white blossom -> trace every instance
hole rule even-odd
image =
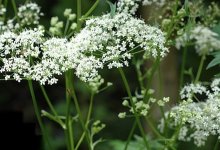
[[[160,7],[164,6],[166,3],[166,1],[164,0],[143,0],[143,5],[152,5],[153,4]]]
[[[166,115],[168,118],[168,114],[169,112],[169,117],[171,120],[169,122],[169,126],[172,127],[177,127],[177,126],[181,127],[178,134],[178,139],[182,141],[189,141],[193,140],[196,145],[199,146],[203,146],[210,135],[214,135],[218,136],[219,139],[220,137],[220,102],[219,95],[220,97],[219,88],[220,79],[216,79],[212,82],[211,86],[211,90],[207,90],[205,87],[200,85],[188,86],[182,91],[187,91],[187,93],[193,94],[190,92],[197,93],[205,93],[207,97],[205,100],[201,100],[197,102],[193,101],[188,94],[186,94],[181,98],[188,98],[187,100],[183,100],[179,105],[172,108]],[[164,128],[164,122],[162,119],[160,126],[158,127],[163,128]],[[160,130],[163,131],[163,129]]]
[[[20,20],[21,25],[24,26],[33,24],[35,25],[39,24],[39,22],[40,16],[44,15],[40,12],[40,7],[35,3],[31,3],[33,2],[22,5],[18,8],[18,12],[17,15]]]
[[[73,47],[83,53],[94,55],[99,58],[102,63],[108,66],[109,69],[113,68],[117,68],[129,65],[128,61],[132,58],[133,54],[138,47],[144,50],[145,55],[150,55],[155,58],[159,56],[159,57],[163,57],[167,54],[168,50],[164,45],[165,43],[165,39],[162,31],[157,28],[146,25],[143,20],[137,19],[128,14],[120,13],[121,14],[116,14],[113,18],[108,14],[95,18],[91,19],[86,22],[86,27],[78,34],[71,40]]]
[[[6,79],[9,79],[9,76],[14,79],[18,81],[19,81],[23,78],[29,78],[30,74],[31,66],[31,61],[30,57],[34,58],[32,59],[37,59],[39,56],[40,52],[39,43],[40,45],[43,41],[42,36],[43,38],[43,32],[44,31],[35,29],[36,30],[25,30],[22,32],[18,34],[16,34],[10,31],[4,32],[4,33],[0,35],[0,54],[1,60],[3,64],[0,68],[0,72],[3,73],[11,73],[7,75],[6,74]]]
[[[198,83],[199,84],[195,84],[191,83],[191,84],[184,86],[180,92],[181,99],[187,99],[192,98],[193,94],[200,94],[200,95],[207,92],[207,91],[206,87],[205,87]]]
[[[218,34],[214,32],[207,27],[202,26],[198,26],[189,31],[189,33],[185,33],[181,36],[176,39],[176,45],[177,49],[179,49],[183,46],[186,46],[186,43],[194,40],[194,43],[196,51],[199,55],[207,54],[213,51],[214,50],[219,50],[220,48],[219,49],[220,42]]]

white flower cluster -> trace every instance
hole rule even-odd
[[[23,78],[32,79],[38,81],[42,84],[48,83],[49,84],[53,84],[57,82],[56,75],[60,75],[64,72],[70,69],[74,69],[76,76],[80,78],[83,81],[90,82],[93,86],[95,81],[97,86],[102,81],[99,77],[99,70],[107,66],[108,69],[129,66],[129,61],[135,53],[144,51],[145,56],[163,57],[167,54],[168,50],[165,46],[165,38],[163,33],[160,29],[146,25],[143,20],[138,19],[127,13],[117,13],[114,17],[109,14],[87,20],[85,28],[84,28],[70,40],[59,38],[54,38],[46,39],[42,30],[26,30],[18,34],[16,34],[11,31],[6,31],[2,34],[0,34],[0,50],[2,65],[0,69],[1,73],[5,73],[5,78],[9,79],[13,78],[19,81]],[[34,4],[32,3],[20,8],[21,12],[28,10],[37,12],[33,14],[32,19],[39,21],[37,15],[39,8]],[[67,9],[64,13],[66,17],[72,15],[70,9]],[[54,18],[51,23],[59,23],[58,18]],[[28,18],[25,14],[23,18]],[[142,49],[138,51],[137,49]]]
[[[119,0],[117,4],[117,11],[120,13],[128,13],[134,15],[138,8],[140,3],[142,2],[142,5],[150,5],[155,4],[157,6],[161,7],[165,5],[165,0]]]
[[[196,51],[199,55],[202,55],[207,54],[213,51],[213,50],[217,50],[220,49],[219,45],[220,45],[219,35],[216,33],[212,31],[207,27],[202,26],[198,26],[187,33],[185,33],[181,36],[176,39],[176,45],[177,49],[179,49],[183,46],[186,46],[186,43],[189,41],[193,41],[193,39],[195,43],[194,43]]]
[[[164,0],[144,0],[143,3],[143,5],[150,5],[155,4],[156,6],[163,7],[165,5],[166,1]]]
[[[4,15],[6,12],[6,8],[2,5],[0,5],[0,17]]]
[[[144,116],[146,116],[147,115],[150,108],[150,105],[146,103],[141,100],[137,101],[137,98],[135,97],[134,96],[132,100],[134,104],[134,108],[132,107],[128,101],[129,100],[124,100],[122,104],[124,106],[129,108],[130,113],[134,114],[137,113],[137,115]],[[121,118],[125,118],[127,114],[126,112],[122,112],[118,114],[118,117]]]
[[[162,107],[166,105],[164,104],[169,102],[169,97],[163,97],[162,99],[158,99],[154,98],[153,97],[154,90],[153,89],[149,89],[148,93],[150,96],[149,100],[148,102],[144,102],[143,97],[144,99],[144,90],[142,90],[140,94],[136,93],[135,97],[132,97],[132,100],[133,104],[126,99],[122,102],[122,105],[128,108],[129,108],[129,112],[133,114],[137,113],[137,115],[142,116],[147,116],[149,111],[149,110],[154,103],[158,103],[156,104],[160,107]],[[125,118],[127,116],[127,112],[122,112],[118,114],[119,119],[120,118]]]
[[[191,85],[186,87],[184,91],[186,91],[189,93],[194,92],[194,94],[199,93],[205,93],[207,97],[206,101],[193,102],[193,100],[189,98],[190,99],[185,100],[182,102],[177,106],[171,109],[169,113],[170,119],[172,118],[174,122],[169,121],[169,126],[173,127],[177,126],[181,126],[178,138],[183,141],[188,141],[193,140],[194,142],[197,146],[201,146],[205,145],[205,142],[210,135],[217,135],[219,139],[220,137],[220,98],[219,100],[220,92],[220,79],[216,79],[212,82],[211,86],[211,90],[207,90],[205,87],[196,85],[194,87]],[[183,98],[188,97],[186,93]],[[161,128],[164,125],[160,125]],[[161,123],[163,124],[163,120]],[[188,89],[190,90],[185,90]]]
[[[5,30],[4,21],[4,15],[6,12],[6,8],[2,5],[0,5],[0,34],[1,32],[1,31]]]
[[[125,13],[135,14],[135,13],[137,10],[139,6],[139,2],[143,1],[141,0],[119,0],[117,4],[117,11],[120,13],[124,12]]]
[[[11,73],[11,75],[6,75],[4,79],[8,79],[12,76],[15,80],[19,81],[23,78],[31,76],[30,75],[30,71],[29,71],[31,67],[30,64],[30,57],[36,58],[40,55],[40,50],[38,44],[42,43],[42,40],[43,32],[39,30],[26,30],[18,34],[16,34],[10,31],[4,32],[4,33],[0,35],[0,52],[1,60],[3,64],[0,69],[0,72]]]
[[[29,3],[28,3],[24,5],[22,5],[18,8],[18,12],[17,15],[20,20],[20,24],[23,26],[35,24],[34,25],[40,24],[39,23],[40,16],[44,15],[40,12],[40,7],[35,3],[31,3],[33,2]]]
[[[181,99],[188,99],[193,98],[191,97],[195,94],[200,94],[200,95],[207,92],[207,90],[205,86],[203,86],[199,83],[195,84],[191,83],[191,84],[184,86],[180,92]]]
[[[130,59],[137,48],[142,48],[145,52],[146,55],[150,55],[155,58],[158,56],[163,57],[167,54],[168,50],[164,45],[165,43],[165,39],[162,31],[157,28],[146,25],[142,20],[135,18],[128,14],[122,13],[116,15],[112,18],[109,14],[99,17],[91,19],[86,22],[86,27],[77,35],[71,41],[73,47],[83,53],[92,55],[96,56],[97,60],[101,62],[102,65],[106,64],[109,69],[116,67],[117,68],[125,66],[128,66],[128,60]],[[101,65],[97,65],[100,66],[101,69]]]

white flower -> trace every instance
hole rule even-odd
[[[73,47],[83,53],[96,56],[103,64],[108,66],[109,69],[114,68],[124,67],[129,65],[129,61],[132,57],[134,52],[136,52],[138,48],[144,50],[145,55],[149,55],[155,58],[159,56],[159,57],[163,57],[167,54],[168,50],[164,45],[165,43],[165,39],[162,31],[157,28],[146,25],[143,20],[137,19],[128,14],[124,13],[119,13],[121,14],[117,14],[112,18],[110,14],[103,15],[103,16],[91,19],[86,22],[86,27],[78,34],[72,38],[71,42]]]
[[[192,98],[193,94],[200,94],[200,95],[204,93],[206,94],[207,90],[206,87],[205,87],[198,83],[199,84],[195,84],[191,83],[191,84],[184,86],[180,92],[181,99],[187,99]]]
[[[139,2],[143,1],[141,0],[119,0],[117,4],[117,10],[119,13],[123,13],[121,12],[126,13],[135,14],[135,13],[137,10],[139,6]]]
[[[213,51],[213,50],[217,50],[220,49],[219,44],[220,46],[220,40],[217,38],[219,38],[218,34],[212,31],[208,28],[203,26],[198,26],[194,28],[188,33],[185,33],[181,36],[176,39],[176,45],[177,49],[179,49],[183,46],[186,46],[186,43],[189,41],[195,40],[195,46],[196,52],[200,55],[207,54]]]
[[[21,5],[18,9],[18,11],[17,16],[19,17],[21,25],[24,26],[33,24],[35,25],[39,24],[40,15],[41,17],[42,13],[40,11],[40,7],[35,3],[28,3],[24,5]]]
[[[42,39],[43,33],[43,32],[44,31],[35,29],[36,30],[26,30],[17,35],[15,33],[8,31],[0,35],[0,54],[1,60],[3,64],[0,68],[0,72],[11,73],[10,77],[14,78],[15,80],[19,81],[23,78],[28,78],[30,74],[31,66],[31,61],[30,57],[37,58],[38,58],[40,53],[39,46],[43,41]],[[9,79],[9,76],[6,76],[7,79]]]
[[[76,68],[76,74],[82,81],[87,82],[93,82],[96,78],[98,76],[98,72],[97,69],[101,69],[103,68],[103,64],[100,62],[101,61],[97,59],[93,56],[89,56],[91,57],[83,57],[80,61]]]
[[[186,141],[188,141],[193,140],[194,142],[197,146],[201,146],[205,145],[205,142],[210,135],[216,135],[220,138],[220,101],[219,97],[220,95],[218,86],[219,86],[220,79],[216,79],[212,82],[211,86],[211,90],[208,90],[204,87],[200,85],[194,85],[187,86],[184,91],[186,91],[189,93],[193,92],[196,93],[205,93],[207,97],[206,101],[202,100],[198,102],[193,102],[190,98],[186,101],[181,102],[178,106],[173,107],[169,112],[170,120],[172,117],[173,121],[171,119],[168,126],[172,127],[181,126],[180,131],[178,136],[179,140]],[[164,121],[161,121],[161,123],[160,127],[164,127]],[[188,97],[187,94],[182,97],[184,98]]]
[[[155,4],[157,6],[161,7],[165,5],[166,1],[164,0],[143,0],[143,5],[150,5]]]

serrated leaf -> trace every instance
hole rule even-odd
[[[116,4],[114,4],[111,2],[107,0],[108,5],[109,3],[110,9],[110,13],[111,17],[114,17],[116,13]]]

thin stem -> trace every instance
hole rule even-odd
[[[96,0],[96,1],[93,5],[88,11],[85,15],[82,16],[83,19],[88,17],[95,9],[99,3],[100,0]]]
[[[59,116],[56,111],[52,104],[50,99],[49,98],[45,89],[43,85],[40,84],[40,87],[46,101],[50,109],[54,115],[55,115],[57,120],[64,129],[66,128],[63,121],[57,116]]]
[[[94,92],[92,92],[91,95],[89,108],[87,116],[86,125],[88,124],[91,116],[93,105],[94,96]]]
[[[69,26],[70,23],[69,19],[67,19],[64,31],[64,36],[68,35],[67,34],[67,33]]]
[[[94,94],[92,91],[91,95],[89,108],[86,121],[86,128],[88,128],[89,121],[91,116],[93,106]],[[82,142],[85,136],[85,132],[87,131],[84,131],[79,140],[75,148],[75,150],[77,150]]]
[[[214,150],[218,150],[219,146],[219,140],[218,137],[214,147]]]
[[[161,70],[161,66],[159,64],[158,68],[158,72],[159,82],[159,97],[162,97],[163,93],[163,83]]]
[[[132,128],[130,132],[127,140],[126,143],[124,150],[127,150],[129,144],[131,140],[133,134],[137,125],[137,122],[136,119],[132,126]]]
[[[148,117],[145,117],[146,120],[150,127],[157,137],[162,138],[164,138],[157,130],[154,126],[152,122],[150,121]]]
[[[88,145],[90,145],[90,139],[89,132],[87,130],[85,123],[84,123],[82,115],[78,102],[75,92],[74,88],[72,87],[71,86],[71,91],[69,91],[69,93],[72,97],[73,98],[76,109],[77,112],[79,116],[79,120],[82,127],[85,133],[86,139],[88,143]],[[93,149],[89,146],[89,148],[90,150]]]
[[[65,122],[67,129],[66,128],[67,132],[66,132],[68,139],[68,149],[70,150],[74,150],[74,142],[73,138],[74,140],[73,135],[72,122],[70,109],[71,103],[70,105],[71,101],[71,97],[68,92],[71,88],[71,84],[70,86],[72,80],[71,77],[71,71],[67,71],[65,75],[66,92],[66,104],[67,108],[66,115],[66,122]]]
[[[136,66],[136,71],[139,83],[142,90],[144,89],[144,86],[142,80],[142,74],[139,62],[137,62],[135,68]],[[137,63],[138,63],[138,64],[137,65]]]
[[[79,32],[81,28],[82,24],[81,20],[82,12],[81,13],[82,9],[82,5],[81,0],[77,0],[77,27],[76,31]]]
[[[132,99],[132,96],[130,88],[128,82],[124,73],[122,69],[120,67],[119,70],[121,76],[124,83],[124,85],[126,89],[128,95],[130,99],[130,101],[134,111],[135,118],[137,122],[138,126],[143,138],[145,144],[147,149],[150,149],[150,147],[145,135],[144,130],[141,124],[139,116],[138,116],[136,111],[135,109],[135,105]]]
[[[202,71],[204,64],[205,58],[206,60],[206,56],[204,53],[201,59],[198,71],[195,79],[195,83],[197,83],[199,81]]]
[[[20,19],[18,18],[17,9],[16,5],[15,0],[11,0],[13,8],[17,21],[20,22]]]
[[[179,86],[181,89],[184,81],[184,74],[186,61],[187,53],[187,46],[185,46],[184,49],[182,59],[181,69],[180,78],[180,86]]]
[[[90,140],[89,132],[87,130],[85,123],[84,123],[80,107],[79,108],[79,104],[76,96],[75,90],[73,86],[73,83],[72,85],[71,83],[70,88],[68,91],[69,94],[73,99],[76,109],[77,113],[79,116],[79,120],[81,125],[83,129],[84,132],[85,130],[86,141],[87,139],[88,145],[90,145]],[[91,147],[89,146],[89,149],[91,150]]]
[[[35,114],[36,116],[40,127],[43,135],[43,139],[45,143],[46,144],[48,145],[48,149],[51,150],[52,150],[52,148],[49,142],[49,138],[48,137],[47,132],[43,123],[43,121],[41,117],[40,111],[36,98],[35,93],[33,87],[32,81],[30,80],[28,80],[28,84],[31,95],[34,108]]]
[[[154,74],[156,71],[160,63],[160,58],[159,55],[156,61],[153,66],[151,73],[148,79],[148,85],[147,83],[145,90],[147,91],[145,91],[143,100],[146,102],[149,100],[148,91],[151,85],[152,79],[154,75]]]
[[[166,135],[167,124],[167,120],[165,114],[163,107],[159,106],[160,110],[161,113],[164,120],[165,127],[164,128],[164,134]]]

